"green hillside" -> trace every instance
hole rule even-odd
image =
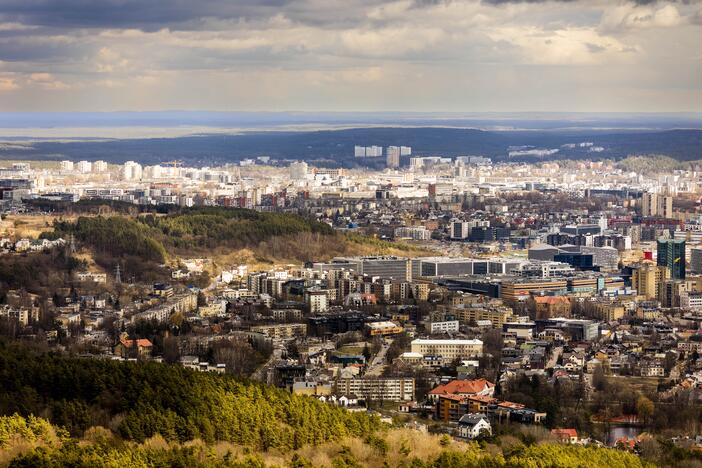
[[[170,441],[184,442],[195,438],[208,442],[225,441],[258,449],[278,448],[291,449],[370,433],[381,426],[377,419],[362,413],[351,413],[308,397],[300,397],[278,389],[228,376],[191,371],[178,366],[169,366],[156,363],[125,363],[106,360],[70,357],[62,354],[36,352],[15,345],[1,344],[0,349],[0,414],[45,415],[52,423],[66,428],[74,435],[79,436],[92,426],[110,427],[126,440],[142,441],[157,434]]]

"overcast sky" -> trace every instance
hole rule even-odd
[[[380,111],[694,111],[702,111],[702,2],[697,0],[664,1],[572,0],[553,1],[459,0],[403,0],[391,2],[363,0],[0,0],[0,111],[221,110]]]

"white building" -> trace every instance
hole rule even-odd
[[[394,238],[406,238],[414,240],[425,241],[431,239],[431,231],[423,227],[400,227],[395,229],[394,234]]]
[[[344,396],[355,395],[358,399],[377,401],[410,401],[414,400],[415,388],[415,380],[412,378],[339,378],[336,382],[336,394]]]
[[[93,162],[93,171],[99,173],[106,172],[107,170],[107,163],[104,161],[100,160]]]
[[[82,160],[84,161],[80,161],[75,165],[75,169],[80,173],[84,173],[83,174],[92,172],[92,163],[88,161]]]
[[[396,146],[388,146],[386,154],[386,166],[390,168],[398,168],[400,165],[400,160],[401,152],[400,147]]]
[[[469,413],[462,416],[458,422],[457,435],[462,438],[467,439],[475,439],[482,435],[492,435],[492,428],[490,422],[485,414]]]
[[[459,330],[460,323],[457,319],[452,321],[432,322],[430,325],[430,332],[433,334],[437,333],[452,332],[458,332]]]
[[[68,172],[73,171],[74,167],[74,163],[71,161],[65,160],[60,162],[60,170],[64,172]]]
[[[427,355],[439,356],[445,360],[450,361],[457,358],[478,357],[482,355],[483,349],[483,342],[478,339],[450,339],[446,340],[438,339],[416,339],[411,342],[411,352]]]
[[[698,292],[680,292],[680,308],[687,309],[698,310],[702,309],[702,293]]]
[[[303,180],[307,177],[308,171],[308,164],[304,162],[295,162],[289,165],[289,174],[292,182],[297,182]]]
[[[122,168],[122,180],[141,180],[143,173],[143,169],[141,165],[133,161],[127,161]]]
[[[319,289],[312,288],[305,291],[304,298],[305,296],[305,302],[309,308],[310,313],[315,314],[325,312],[328,308],[328,299],[327,292]]]

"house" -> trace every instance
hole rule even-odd
[[[492,427],[486,415],[479,413],[468,413],[461,417],[458,422],[457,436],[466,439],[475,439],[482,435],[492,435]]]
[[[123,358],[137,357],[144,358],[150,358],[152,353],[153,345],[149,339],[141,339],[131,340],[124,337],[119,340],[121,341],[114,347],[114,354]]]
[[[567,443],[571,443],[573,444],[578,443],[578,435],[576,429],[570,428],[557,428],[551,430],[551,435],[555,437],[559,442]]]
[[[485,379],[467,380],[460,380],[456,379],[451,381],[446,384],[438,386],[429,392],[429,398],[436,401],[440,395],[447,395],[472,396],[477,395],[490,396],[494,396],[494,383],[490,382]]]

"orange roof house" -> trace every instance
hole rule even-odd
[[[137,358],[135,357],[147,358],[151,356],[153,345],[151,341],[147,339],[139,339],[131,340],[123,337],[115,347],[114,354],[124,358]]]
[[[438,386],[429,392],[429,397],[435,399],[442,395],[448,395],[471,396],[479,395],[484,396],[490,396],[494,395],[494,390],[495,384],[485,379],[465,380],[457,380],[459,379],[448,382],[447,384]]]
[[[578,435],[576,429],[570,428],[559,428],[551,430],[551,434],[559,440],[559,441],[567,443],[577,443],[578,439]]]

